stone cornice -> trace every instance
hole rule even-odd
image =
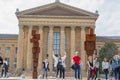
[[[95,21],[97,17],[96,16],[92,17],[88,16],[52,16],[40,15],[18,15],[18,18],[53,18],[66,19],[95,19]]]
[[[37,26],[41,25],[46,26],[52,25],[57,26],[63,25],[64,26],[95,26],[95,23],[93,22],[79,22],[65,21],[20,21],[20,24],[27,25],[39,25]]]

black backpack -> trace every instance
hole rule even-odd
[[[60,57],[58,60],[57,68],[59,69],[63,69],[62,60]]]
[[[4,62],[2,68],[5,69],[7,68],[7,64],[5,63]]]

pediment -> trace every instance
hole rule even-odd
[[[42,10],[36,11],[30,13],[24,14],[27,15],[48,15],[51,16],[49,15],[54,16],[88,16],[88,15],[81,13],[76,12],[72,10],[67,9],[59,6],[55,6],[57,7],[54,7]]]
[[[93,17],[97,18],[98,16],[98,14],[92,13],[81,9],[70,6],[62,3],[52,3],[47,5],[46,5],[34,8],[22,11],[18,13],[17,12],[17,16],[22,15],[20,16],[25,15],[33,15],[33,16],[37,15],[52,16],[82,16]]]

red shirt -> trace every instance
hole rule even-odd
[[[74,55],[73,60],[76,65],[79,65],[80,64],[80,60],[81,60],[80,56],[75,56]]]

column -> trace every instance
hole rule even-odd
[[[42,54],[43,42],[43,26],[39,26],[39,31],[40,37],[39,44],[40,50],[38,63],[38,72],[42,70],[42,58],[43,58]]]
[[[65,35],[64,30],[64,26],[61,26],[61,29],[60,34],[61,32],[60,37],[60,50],[61,56],[64,56],[64,41]]]
[[[81,58],[84,65],[86,66],[86,61],[85,63],[86,55],[84,47],[85,37],[85,27],[81,27],[81,45],[80,43],[81,47]],[[85,69],[85,67],[81,67],[83,68],[84,71]]]
[[[53,52],[53,29],[54,27],[53,26],[49,26],[49,40],[48,47],[49,45],[48,50],[48,57],[50,64],[49,63],[50,70],[50,74],[52,72],[53,68],[53,56],[52,58]]]
[[[20,70],[22,70],[22,61],[23,55],[22,57],[23,51],[23,25],[19,25],[19,30],[18,43],[18,47],[17,60],[17,68],[18,72]]]
[[[75,26],[72,26],[71,29],[71,60],[72,58],[75,54]],[[72,64],[72,59],[71,62]]]
[[[28,44],[27,49],[27,70],[30,71],[32,70],[32,42],[31,44],[30,40],[32,37],[32,26],[29,26],[28,35],[28,39],[27,46]]]
[[[13,55],[16,55],[15,50],[15,45],[12,44],[10,47],[10,53],[12,53],[10,56],[10,63],[9,64],[11,69],[9,69],[13,71],[14,67],[14,62],[15,56]]]

